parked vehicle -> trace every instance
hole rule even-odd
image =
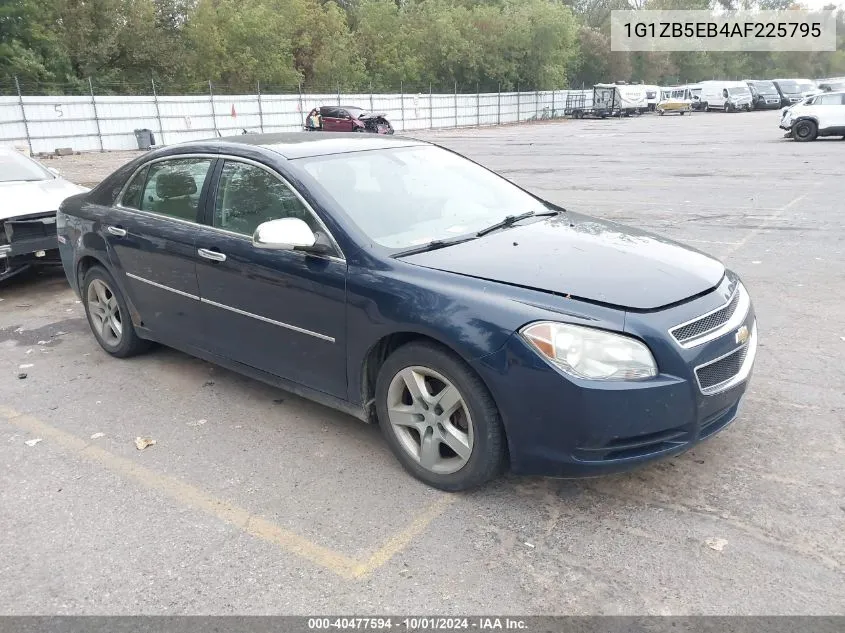
[[[157,341],[379,424],[391,449],[410,474],[439,489],[458,490],[480,485],[508,466],[517,473],[580,477],[624,470],[656,458],[679,453],[723,429],[734,419],[752,370],[757,346],[756,313],[739,278],[715,259],[658,236],[567,211],[541,199],[455,153],[415,140],[378,136],[302,133],[240,136],[178,145],[154,151],[120,168],[89,193],[65,200],[58,215],[61,254],[68,280],[82,300],[95,339],[108,354],[127,358]]]
[[[0,147],[0,223],[0,282],[33,267],[60,264],[56,231],[56,210],[66,197],[88,190],[62,179],[56,171],[51,170],[13,148]]]
[[[752,96],[747,84],[739,81],[706,81],[699,83],[702,89],[700,98],[706,111],[717,110],[722,110],[726,112],[750,111],[752,106]]]
[[[779,127],[787,131],[795,141],[811,141],[820,136],[845,136],[845,91],[818,94],[807,98],[802,102],[784,110]]]
[[[692,111],[692,98],[689,89],[684,86],[672,88],[665,88],[661,90],[661,99],[656,108],[657,113],[662,116],[666,113],[677,113],[682,116]]]
[[[360,108],[352,106],[322,106],[318,109],[320,126],[307,124],[305,129],[333,132],[365,132],[383,134],[394,134],[393,128],[383,113],[370,113]]]
[[[777,89],[781,99],[781,107],[787,107],[801,102],[805,97],[801,87],[796,80],[790,79],[774,79],[773,83]]]
[[[746,81],[752,96],[752,106],[754,110],[773,109],[779,109],[781,106],[781,97],[776,87],[772,81],[766,80],[748,80]]]
[[[645,90],[647,107],[649,111],[655,111],[657,103],[660,101],[660,97],[661,87],[654,85],[643,85],[643,89]]]
[[[704,104],[701,99],[702,88],[700,84],[689,84],[686,86],[690,92],[690,97],[692,102],[691,107],[693,111],[704,111]]]
[[[840,91],[845,90],[845,78],[840,80],[827,80],[821,81],[817,84],[820,91],[823,92],[829,92]]]
[[[639,85],[595,84],[592,94],[592,104],[588,106],[586,101],[587,93],[583,91],[568,92],[564,113],[575,118],[593,117],[597,118],[618,117],[643,114],[648,108],[645,86]]]

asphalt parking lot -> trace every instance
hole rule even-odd
[[[133,360],[119,361],[102,352],[89,333],[81,305],[60,273],[29,275],[0,287],[0,614],[233,614],[392,613],[467,614],[845,614],[845,143],[835,139],[802,144],[781,139],[776,112],[560,122],[420,134],[462,152],[567,208],[641,226],[714,254],[744,277],[758,312],[761,345],[749,395],[737,422],[689,453],[625,475],[579,481],[508,477],[473,493],[450,495],[426,488],[402,471],[373,426],[162,347]],[[72,180],[92,184],[135,153],[72,156],[50,162]],[[133,443],[138,435],[158,443],[140,452]]]

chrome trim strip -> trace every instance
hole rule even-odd
[[[752,323],[750,338],[747,343],[717,358],[695,367],[694,370],[695,379],[702,394],[707,395],[714,395],[727,390],[746,380],[750,373],[756,356],[757,346],[757,325],[756,320]],[[698,375],[698,370],[713,364],[731,355],[744,348],[747,348],[746,356],[738,373],[734,376],[727,380],[712,386],[706,388],[702,388]]]
[[[720,306],[704,314],[672,327],[669,332],[674,342],[684,349],[690,349],[709,342],[726,334],[733,329],[738,328],[747,317],[750,306],[750,297],[742,283],[738,282],[734,291],[726,302]],[[675,336],[674,332],[679,329],[703,319],[723,309],[731,303],[738,292],[739,298],[737,306],[731,317],[723,324],[682,343]]]
[[[195,300],[199,301],[200,297],[191,294],[147,279],[131,273],[126,272],[126,276],[133,279],[170,292]]]
[[[201,302],[245,316],[253,318],[271,324],[330,342],[335,344],[335,338],[322,334],[285,323],[262,316],[209,300],[201,297]]]

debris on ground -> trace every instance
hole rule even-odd
[[[21,372],[17,374],[18,379],[26,379],[28,374],[25,372]]]
[[[43,441],[42,438],[35,438],[33,439],[27,440],[24,442],[27,446],[32,447],[33,447],[42,441]]]
[[[49,344],[48,343],[48,341],[44,340],[39,340],[37,343],[37,345],[41,346]]]
[[[524,545],[529,548],[534,549],[535,547],[534,545],[529,542],[524,542]]]
[[[90,439],[95,440],[93,439],[98,439],[105,436],[106,435],[102,432],[98,432],[93,434],[90,436]]]
[[[19,369],[26,369],[30,368],[34,366],[35,365],[30,363],[28,364],[23,364],[19,365]]]
[[[200,419],[200,420],[189,422],[186,423],[187,426],[196,427],[203,425],[207,423],[207,419]]]
[[[156,444],[156,440],[151,438],[141,437],[135,437],[135,445],[138,450],[143,450],[147,448]]]
[[[203,387],[213,386],[214,385],[214,381],[210,380],[208,380],[204,382]]]
[[[281,404],[285,402],[284,398],[277,398],[273,400],[274,405],[275,404]]]
[[[705,544],[712,549],[716,551],[723,551],[724,547],[728,544],[728,540],[721,538],[712,537],[705,540]]]

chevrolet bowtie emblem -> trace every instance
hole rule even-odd
[[[749,336],[749,330],[747,326],[744,325],[738,329],[735,334],[735,340],[736,344],[744,344],[748,340]]]

